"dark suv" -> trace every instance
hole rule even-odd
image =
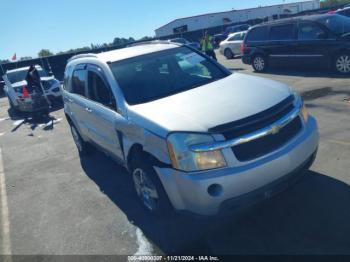
[[[252,65],[255,71],[260,72],[264,71],[270,66],[298,66],[302,65],[306,66],[334,68],[338,72],[342,74],[350,74],[350,18],[335,14],[329,15],[316,15],[285,19],[264,24],[251,28],[246,35],[242,47],[242,51],[243,55],[242,59],[243,63]]]

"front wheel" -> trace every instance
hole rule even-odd
[[[341,54],[336,56],[335,61],[335,69],[338,73],[343,74],[349,74],[350,72],[350,53],[343,53]]]
[[[169,215],[172,210],[171,204],[161,182],[152,166],[148,164],[146,155],[144,158],[138,157],[133,161],[131,173],[136,193],[143,207],[150,213],[159,217],[164,217]]]
[[[266,70],[267,66],[267,62],[265,57],[261,55],[257,55],[253,58],[252,63],[252,65],[255,71],[258,72],[264,72]]]

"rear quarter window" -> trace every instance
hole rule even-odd
[[[267,40],[267,27],[265,26],[262,26],[254,28],[249,31],[248,32],[246,36],[246,42],[248,42],[265,41]]]

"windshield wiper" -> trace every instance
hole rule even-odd
[[[347,33],[344,33],[341,35],[342,37],[350,35],[350,32],[345,32]]]

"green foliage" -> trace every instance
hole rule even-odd
[[[55,54],[58,55],[69,53],[74,53],[86,51],[90,51],[91,49],[90,47],[86,46],[85,47],[73,49],[67,50],[65,51],[61,51],[57,53]]]
[[[0,64],[3,64],[11,62],[7,59],[1,60],[0,58]]]
[[[54,55],[50,50],[46,49],[43,49],[39,51],[38,56],[41,57],[51,56]]]
[[[129,39],[123,38],[116,37],[116,39],[115,37],[112,43],[112,45],[122,45],[130,43],[136,41],[131,37],[127,38]]]

